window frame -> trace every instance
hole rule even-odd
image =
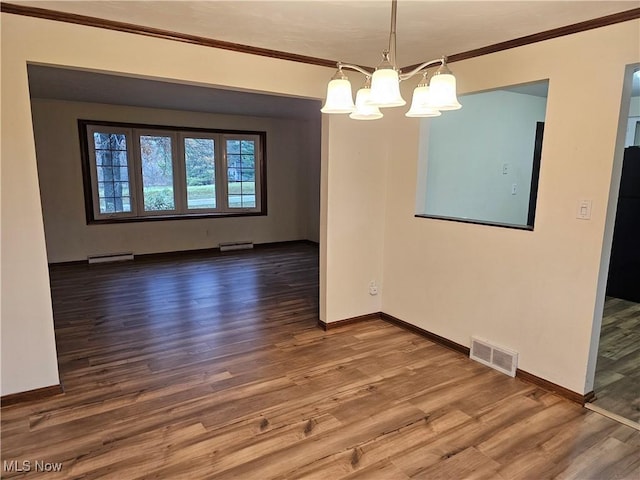
[[[225,199],[226,210],[228,213],[239,212],[248,212],[260,209],[261,199],[262,181],[259,181],[259,177],[258,173],[262,168],[262,155],[258,147],[254,153],[254,157],[256,177],[254,183],[254,193],[256,200],[256,207],[229,207],[228,200],[229,195],[228,190],[228,155],[226,142],[229,140],[246,140],[251,139],[257,142],[260,147],[259,137],[256,135],[246,135],[240,136],[236,134],[228,133],[222,134],[223,167],[224,169],[224,182],[222,193]]]
[[[267,216],[267,187],[266,132],[157,125],[78,119],[78,124],[85,202],[86,224],[120,223],[150,221],[252,216]],[[101,132],[106,130],[113,130],[119,133],[126,131],[129,175],[129,191],[131,198],[131,212],[112,214],[104,214],[99,211],[98,187],[94,145],[90,139],[94,132]],[[172,136],[174,210],[145,211],[142,185],[142,166],[139,141],[140,135]],[[184,143],[185,138],[213,138],[215,147],[215,173],[216,209],[188,209],[185,150]],[[232,208],[227,205],[227,179],[226,138],[246,140],[254,138],[257,143],[255,153],[255,187],[256,207]]]
[[[88,158],[88,162],[87,166],[91,177],[89,198],[91,207],[91,213],[94,218],[116,220],[137,217],[137,200],[135,192],[132,188],[132,180],[135,175],[135,168],[132,160],[133,148],[132,141],[133,137],[131,128],[116,126],[105,126],[89,125],[86,130],[85,141]],[[129,212],[100,213],[100,202],[95,143],[93,139],[94,133],[125,134],[127,139],[127,163],[130,205],[131,211]],[[87,190],[85,187],[85,198],[87,195]]]
[[[135,148],[135,152],[132,163],[136,163],[136,174],[134,187],[138,194],[137,207],[139,213],[138,217],[154,216],[179,215],[181,212],[180,206],[181,202],[180,191],[181,175],[180,168],[181,164],[177,149],[177,134],[174,132],[165,133],[166,131],[144,128],[146,129],[131,129],[133,137],[132,142]],[[140,138],[143,136],[158,137],[167,137],[171,139],[172,169],[173,196],[174,208],[170,210],[145,210],[144,187],[144,183],[141,153],[141,145]]]
[[[185,195],[184,200],[184,210],[190,214],[200,214],[205,215],[210,214],[220,216],[222,211],[220,200],[221,179],[218,170],[222,155],[220,137],[220,133],[211,133],[199,131],[189,130],[179,132],[178,137],[179,141],[178,146],[181,158],[185,160],[180,164],[185,170],[184,174],[181,174],[180,180],[184,182]],[[204,139],[210,139],[214,141],[214,176],[215,194],[216,208],[200,208],[196,209],[188,207],[188,190],[186,174],[186,165],[185,138]]]

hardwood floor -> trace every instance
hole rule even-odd
[[[608,297],[605,303],[599,346],[594,389],[597,397],[594,404],[609,411],[640,424],[640,304],[620,299]]]
[[[2,454],[4,477],[103,479],[324,479],[579,479],[638,478],[640,474],[640,433],[518,379],[512,379],[415,334],[377,319],[324,332],[318,328],[318,249],[307,244],[209,256],[197,255],[106,265],[52,267],[51,280],[60,370],[66,393],[57,397],[2,408]],[[45,473],[7,471],[11,461],[62,462],[61,471]]]

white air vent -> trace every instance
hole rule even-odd
[[[511,350],[499,347],[476,337],[472,337],[470,354],[470,358],[484,364],[510,376],[515,377],[518,359],[518,353]]]
[[[254,245],[252,241],[239,241],[237,242],[230,242],[220,243],[219,246],[221,252],[236,250],[252,249]]]
[[[88,256],[88,263],[91,264],[100,263],[115,262],[129,260],[134,260],[134,254],[130,252],[124,253],[107,254],[99,255],[92,255]]]

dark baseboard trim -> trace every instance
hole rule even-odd
[[[254,244],[254,249],[269,248],[273,248],[286,246],[305,245],[318,245],[313,242],[309,240],[305,239],[300,239],[298,240],[292,240],[273,242]]]
[[[399,319],[391,315],[382,312],[379,314],[381,319],[405,329],[422,336],[438,344],[468,356],[470,352],[470,348],[446,338]]]
[[[583,404],[592,402],[596,399],[596,395],[594,391],[593,390],[583,395]]]
[[[222,255],[218,247],[211,248],[186,250],[139,254],[134,254],[134,261],[139,260],[150,260],[161,259],[171,257],[203,255]],[[253,250],[262,249],[275,248],[287,246],[304,245],[319,246],[315,241],[306,240],[296,240],[273,242],[254,244]],[[48,263],[49,267],[54,266],[88,265],[88,260],[77,260],[75,261],[56,262]],[[236,253],[244,250],[235,250],[230,253]]]
[[[13,405],[26,402],[44,399],[65,393],[62,384],[59,384],[50,386],[22,392],[2,396],[0,400],[2,407]]]
[[[77,260],[73,261],[53,262],[48,262],[48,266],[50,267],[57,266],[70,266],[87,265],[89,261],[85,260]]]
[[[371,320],[380,319],[380,313],[376,312],[377,313],[372,313],[349,318],[327,323],[321,320],[318,320],[318,327],[326,331],[352,324]]]
[[[581,394],[561,386],[542,378],[517,368],[515,377],[527,382],[531,383],[583,406],[586,403],[592,400],[595,396],[593,391],[586,394]]]
[[[441,336],[399,319],[383,312],[379,312],[345,319],[335,322],[326,323],[318,320],[318,326],[326,331],[327,330],[350,324],[357,323],[374,319],[381,319],[387,322],[412,332],[428,339],[435,343],[460,353],[468,357],[470,353],[470,348]],[[531,383],[583,406],[594,399],[595,395],[593,391],[583,394],[578,393],[561,386],[525,371],[517,368],[516,377],[526,382]]]

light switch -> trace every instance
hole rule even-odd
[[[581,200],[578,202],[577,217],[578,219],[582,219],[587,220],[591,219],[592,201],[590,200]]]
[[[507,163],[503,163],[502,168],[502,173],[503,175],[507,175],[509,171],[509,164]]]

